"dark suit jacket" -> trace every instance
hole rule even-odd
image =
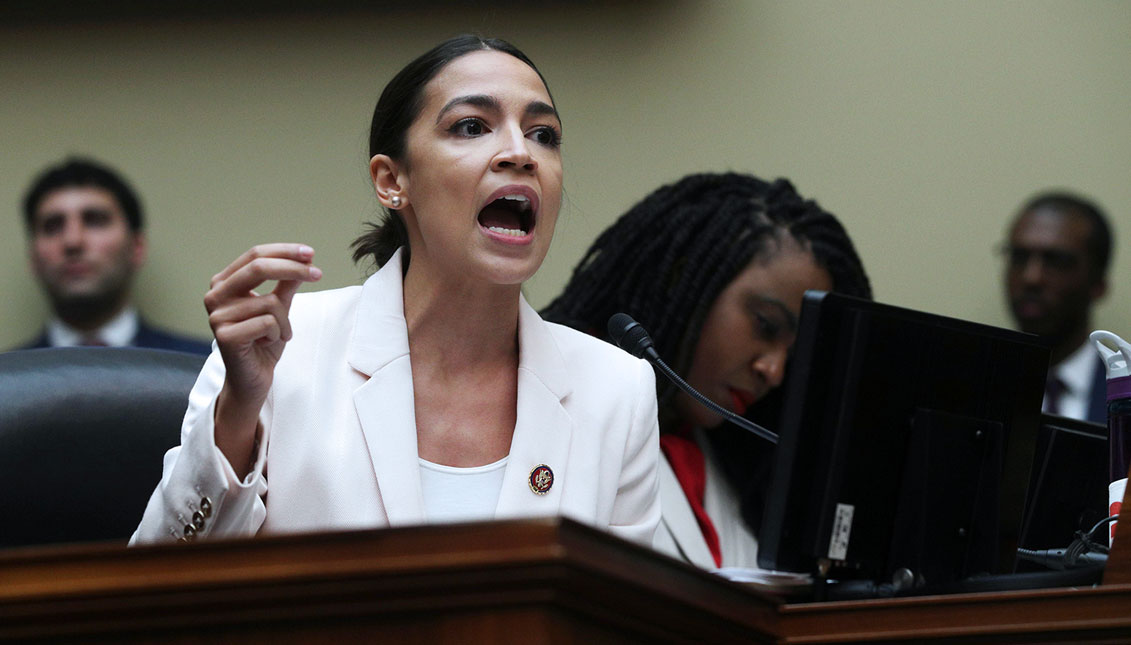
[[[143,320],[139,320],[138,331],[131,343],[132,346],[147,348],[160,349],[206,355],[211,352],[211,343],[193,338],[172,334],[158,329],[149,325]],[[14,348],[15,349],[33,349],[50,347],[46,331],[31,343]]]

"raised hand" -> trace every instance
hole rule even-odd
[[[226,371],[225,381],[217,402],[215,417],[215,441],[241,478],[250,466],[258,415],[272,383],[274,368],[292,334],[289,318],[289,310],[293,296],[302,283],[321,279],[321,270],[311,264],[315,252],[309,246],[291,243],[275,243],[256,246],[244,253],[214,277],[204,299],[210,322]],[[271,291],[260,295],[253,290],[268,281],[278,281]]]

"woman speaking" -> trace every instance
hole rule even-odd
[[[295,296],[298,286],[321,278],[309,246],[287,243],[256,245],[215,276],[204,300],[217,343],[191,393],[180,445],[166,453],[163,473],[132,542],[280,532],[315,531],[562,514],[647,544],[661,516],[657,490],[659,450],[654,376],[650,366],[605,343],[565,327],[543,322],[520,295],[521,284],[538,270],[550,245],[562,196],[561,121],[544,79],[524,53],[504,41],[463,36],[444,42],[408,64],[386,86],[376,106],[371,127],[369,168],[377,198],[386,211],[385,219],[355,243],[355,259],[371,258],[380,269],[360,286]],[[252,290],[274,280],[274,288],[261,296]]]

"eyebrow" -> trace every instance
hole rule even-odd
[[[79,213],[80,216],[98,215],[103,216],[109,216],[113,215],[113,209],[108,207],[96,206],[89,206],[81,209]],[[65,218],[66,214],[64,210],[50,210],[35,214],[33,220],[36,222],[43,222],[52,219],[56,219]]]
[[[502,109],[499,101],[492,96],[479,94],[480,95],[468,95],[456,97],[450,100],[441,108],[436,119],[437,125],[447,112],[460,105],[469,105],[489,110],[499,111]],[[552,116],[560,122],[560,118],[556,110],[553,106],[542,101],[535,100],[528,103],[524,111],[526,116]]]
[[[758,294],[750,294],[747,299],[747,308],[749,313],[756,314],[755,308],[760,304],[764,304],[772,306],[779,309],[791,331],[795,331],[798,327],[798,316],[791,311],[783,301]]]

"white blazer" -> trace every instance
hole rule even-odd
[[[290,313],[293,335],[276,367],[273,385],[260,416],[262,431],[254,468],[241,482],[214,442],[213,411],[224,377],[224,363],[214,349],[191,392],[182,430],[182,444],[166,453],[162,478],[130,543],[177,539],[187,534],[225,536],[427,524],[421,486],[407,330],[403,310],[400,252],[361,286],[295,296]],[[519,355],[516,424],[494,518],[565,515],[643,544],[649,544],[660,517],[657,471],[660,458],[653,368],[609,344],[566,327],[546,322],[522,299],[518,321]],[[535,494],[529,482],[533,470],[543,464],[553,471],[553,484],[544,495]]]
[[[739,497],[717,464],[710,445],[698,430],[695,436],[704,453],[706,472],[704,508],[711,519],[719,538],[722,567],[758,568],[757,559],[758,541],[742,519]],[[660,525],[654,537],[653,548],[670,556],[706,569],[715,569],[716,565],[693,511],[673,470],[666,459],[661,459],[659,479],[662,514]]]

